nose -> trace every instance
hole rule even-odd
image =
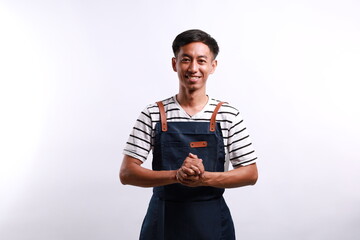
[[[189,64],[188,71],[191,73],[196,73],[198,70],[198,65],[196,61],[191,61],[190,66]]]

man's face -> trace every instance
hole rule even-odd
[[[177,56],[172,59],[173,70],[178,73],[180,84],[180,88],[186,90],[195,91],[201,89],[205,90],[206,82],[208,76],[214,72],[217,65],[217,60],[213,59],[213,55],[207,45],[203,43],[199,42],[194,42],[188,44],[181,47],[179,52]]]

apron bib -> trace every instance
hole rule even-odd
[[[224,188],[206,187],[188,187],[177,183],[153,188],[153,195],[150,201],[148,210],[143,223],[139,239],[146,240],[221,240],[219,239],[230,240],[235,239],[234,227],[229,210],[222,196],[224,192]],[[167,122],[164,108],[161,102],[158,102],[161,120],[155,127],[155,135],[152,168],[157,171],[164,170],[176,170],[180,168],[183,162],[189,153],[193,153],[203,160],[204,167],[206,171],[215,172],[223,172],[224,168],[225,154],[222,134],[220,124],[215,121],[217,112],[223,103],[219,103],[214,111],[210,122]]]

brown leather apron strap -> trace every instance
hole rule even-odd
[[[214,111],[211,118],[210,123],[210,131],[213,132],[216,130],[216,116],[220,108],[225,102],[219,102],[214,110]]]
[[[160,101],[158,102],[156,102],[158,106],[160,115],[160,118],[162,131],[166,132],[168,130],[167,125],[167,120],[165,111],[163,103]]]

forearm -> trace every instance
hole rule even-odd
[[[176,179],[175,176],[176,172],[175,170],[167,171],[155,171],[147,169],[141,167],[142,169],[138,171],[129,171],[121,172],[120,176],[121,182],[125,185],[131,185],[143,187],[153,187],[166,185],[176,183]]]
[[[176,177],[176,170],[162,171],[155,171],[141,167],[141,161],[128,156],[124,156],[124,159],[120,171],[120,179],[121,183],[127,185],[127,184],[136,186],[145,187],[152,187],[165,185],[172,184],[177,182]]]
[[[210,172],[206,171],[203,175],[202,180],[204,186],[209,186],[221,188],[232,188],[245,186],[249,185],[253,185],[256,183],[258,176],[256,164],[253,164],[248,166],[242,167],[225,172]]]

